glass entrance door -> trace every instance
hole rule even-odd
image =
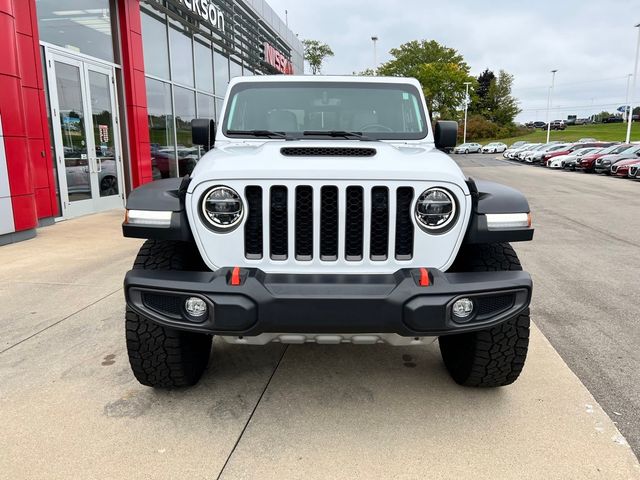
[[[52,116],[59,179],[64,217],[72,217],[123,206],[122,169],[119,132],[117,128],[115,93],[112,67],[98,65],[57,53],[50,53],[47,57],[48,76],[50,84]]]

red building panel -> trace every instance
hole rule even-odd
[[[20,74],[22,86],[36,89],[39,88],[37,79],[38,67],[40,64],[40,59],[36,60],[36,52],[38,57],[40,57],[38,50],[34,50],[33,37],[22,34],[18,34],[17,37],[18,55],[20,67]]]
[[[132,186],[136,187],[144,183],[152,181],[150,150],[150,144],[147,120],[147,102],[141,34],[141,24],[139,0],[118,0],[120,28],[121,36],[122,65],[125,87],[125,99],[127,115],[127,127]]]
[[[13,137],[17,136],[22,137],[26,136],[26,125],[24,113],[24,108],[22,100],[22,91],[20,79],[12,76],[4,75],[0,74],[0,105],[0,111],[2,114],[4,136]],[[5,49],[0,48],[0,64],[4,61],[6,53]]]

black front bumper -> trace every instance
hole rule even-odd
[[[125,279],[125,293],[127,304],[134,310],[157,323],[178,329],[214,334],[237,336],[253,336],[265,333],[394,333],[404,336],[430,336],[478,330],[498,324],[516,315],[529,305],[533,284],[528,273],[518,271],[468,273],[446,273],[429,269],[429,286],[421,286],[421,269],[403,269],[391,274],[361,275],[313,274],[269,274],[257,269],[240,269],[240,285],[232,285],[232,269],[225,268],[214,272],[197,272],[134,270],[128,272]],[[474,312],[466,322],[455,321],[451,311],[453,302],[462,297],[472,298],[475,305]],[[199,297],[208,304],[208,315],[199,319],[191,318],[184,309],[184,301],[191,296]]]

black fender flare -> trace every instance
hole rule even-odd
[[[494,182],[483,180],[476,180],[468,177],[467,182],[472,198],[472,210],[469,225],[463,242],[469,244],[528,241],[532,240],[534,232],[533,228],[492,231],[488,229],[486,214],[530,213],[530,206],[524,194],[513,188]]]
[[[135,225],[127,223],[126,219],[122,226],[124,237],[135,238],[162,240],[170,240],[192,242],[193,238],[186,213],[185,204],[186,191],[191,178],[187,176],[182,178],[171,178],[159,180],[142,185],[132,191],[127,200],[126,205],[126,210],[167,211],[172,211],[170,226],[166,227],[160,227],[145,225]]]

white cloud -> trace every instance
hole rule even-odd
[[[389,59],[388,50],[405,42],[416,39],[432,39],[460,51],[476,75],[486,68],[496,71],[503,69],[515,76],[514,94],[520,101],[523,112],[518,119],[544,119],[548,89],[551,79],[550,69],[558,69],[552,117],[563,118],[572,113],[582,116],[605,109],[611,110],[624,103],[627,74],[632,72],[637,30],[632,27],[640,21],[640,0],[541,0],[526,3],[507,0],[477,2],[457,0],[442,1],[424,0],[385,1],[375,0],[327,0],[321,1],[267,0],[276,12],[283,17],[285,9],[289,11],[289,26],[302,38],[312,38],[327,42],[333,49],[336,55],[325,63],[323,74],[349,73],[371,67],[373,63],[372,35],[378,35],[378,57],[381,62]],[[636,104],[640,102],[640,82],[637,83]]]

